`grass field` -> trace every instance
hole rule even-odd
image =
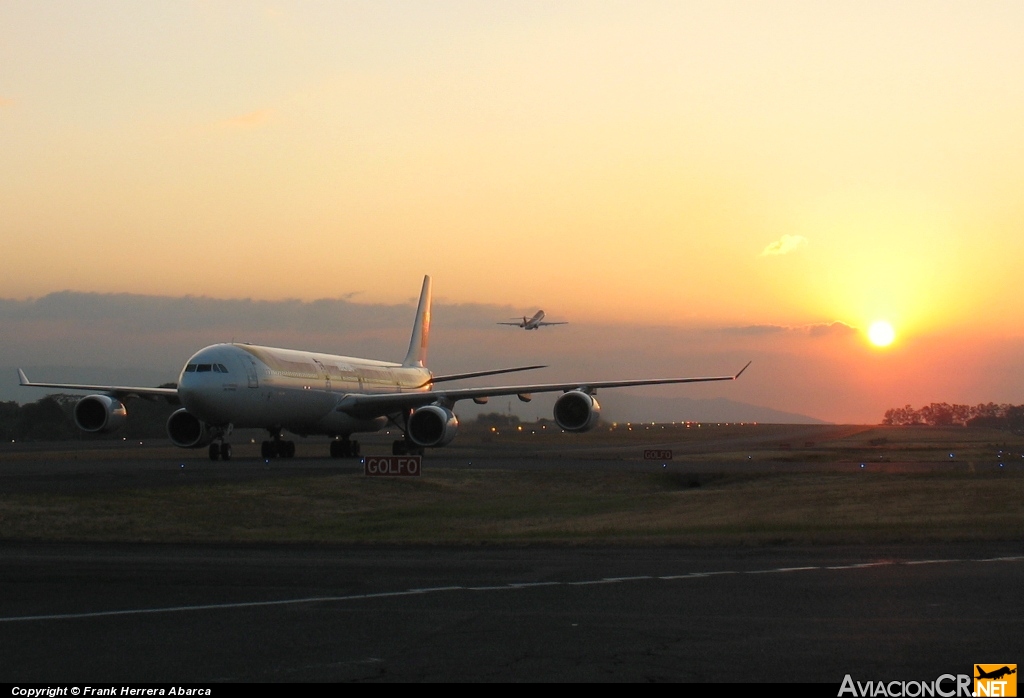
[[[444,449],[446,457],[499,455],[504,459],[566,459],[604,455],[601,467],[592,470],[560,467],[512,468],[433,467],[427,456],[422,477],[405,479],[367,478],[349,472],[197,485],[116,488],[77,494],[0,494],[0,539],[74,541],[290,542],[354,544],[780,544],[807,544],[995,540],[1024,540],[1024,439],[999,432],[961,429],[772,426],[758,425],[660,429],[598,433],[593,440],[555,435],[494,434],[465,439],[458,449]],[[632,467],[644,448],[673,448],[672,466]]]

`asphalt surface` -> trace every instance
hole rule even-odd
[[[823,682],[838,687],[846,674],[859,681],[933,681],[943,674],[970,674],[974,663],[1017,663],[1024,655],[1019,626],[1024,613],[1024,542],[974,544],[780,548],[466,547],[203,546],[0,542],[0,683],[97,684],[109,683],[514,681]],[[117,457],[98,447],[91,450],[23,450],[0,460],[0,486],[6,492],[77,492],[224,480],[250,480],[292,474],[359,472],[358,464],[311,458],[267,464],[254,459],[218,464],[159,450]],[[524,463],[522,467],[652,467],[648,464],[563,460]]]
[[[1018,662],[1024,647],[1019,631],[1024,599],[1020,591],[1024,560],[1020,544],[821,549],[539,548],[355,548],[0,544],[0,681],[54,683],[162,682],[521,681],[825,682],[838,686],[847,673],[857,681],[934,680],[943,674],[971,674],[972,663]]]

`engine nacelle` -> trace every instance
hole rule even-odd
[[[91,433],[105,433],[113,431],[121,427],[125,422],[127,415],[125,406],[118,400],[110,396],[97,394],[84,397],[74,407],[74,419],[79,429]]]
[[[554,406],[554,418],[559,427],[570,432],[584,432],[593,428],[598,423],[600,412],[600,406],[595,397],[579,390],[573,390],[567,392],[557,399]]]
[[[409,416],[407,427],[407,437],[415,444],[426,447],[434,447],[447,445],[455,438],[458,428],[458,419],[450,409],[436,405],[428,405],[417,409]]]
[[[174,445],[184,448],[198,448],[205,447],[221,434],[221,430],[212,430],[203,422],[183,408],[174,412],[169,418],[167,424],[167,434]]]

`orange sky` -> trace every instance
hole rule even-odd
[[[352,298],[366,303],[407,301],[430,272],[441,300],[545,310],[573,322],[699,328],[775,325],[796,328],[837,321],[861,330],[880,317],[893,322],[898,340],[888,352],[868,348],[862,336],[845,350],[806,345],[800,351],[859,375],[896,376],[903,360],[915,367],[945,365],[952,337],[983,377],[989,353],[1024,334],[1016,265],[1024,252],[1024,41],[1024,6],[1016,3],[889,2],[516,2],[214,3],[198,1],[166,4],[121,2],[5,3],[0,7],[0,181],[0,298],[26,299],[61,290],[270,299]]]

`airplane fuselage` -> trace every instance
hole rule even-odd
[[[528,330],[536,330],[545,316],[544,310],[539,310],[535,315],[528,319],[524,318],[522,326]]]
[[[335,409],[339,399],[349,393],[367,394],[420,392],[428,389],[431,373],[425,368],[403,366],[397,363],[244,344],[218,344],[204,348],[190,358],[178,377],[178,392],[181,402],[191,414],[210,425],[243,428],[285,429],[298,434],[323,434],[332,435],[377,431],[387,423],[386,417],[359,419]]]

